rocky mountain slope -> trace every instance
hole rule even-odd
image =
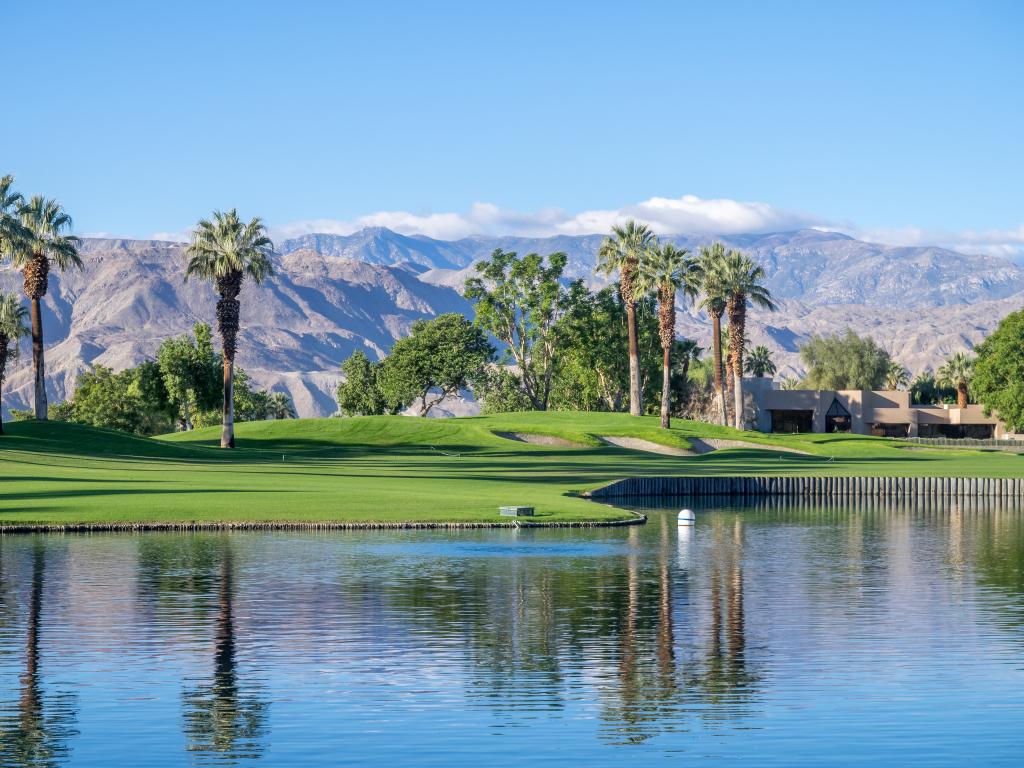
[[[262,287],[247,285],[242,294],[242,337],[238,359],[259,385],[290,393],[301,416],[331,414],[339,364],[357,348],[372,356],[382,354],[417,320],[445,312],[471,313],[459,290],[476,262],[499,247],[507,250],[568,253],[570,274],[597,284],[592,265],[602,236],[537,238],[475,237],[448,242],[374,228],[350,236],[308,235],[281,243],[274,278]],[[894,248],[861,242],[840,234],[805,230],[797,232],[724,238],[728,246],[746,249],[766,266],[770,288],[782,304],[778,313],[752,312],[749,333],[753,343],[771,347],[784,374],[799,371],[798,347],[811,334],[839,332],[848,326],[872,335],[912,372],[935,366],[949,353],[976,345],[1007,313],[1024,306],[1024,270],[1007,261],[985,256],[968,256],[938,248]],[[83,245],[84,271],[52,276],[44,311],[50,396],[55,402],[67,396],[78,373],[93,362],[120,369],[153,355],[161,339],[187,331],[196,320],[213,322],[216,297],[210,285],[183,281],[182,245],[163,242],[87,238]],[[4,407],[27,407],[31,389],[28,344],[5,384]],[[680,314],[679,331],[707,344],[711,334],[706,317],[687,306]],[[21,291],[21,275],[0,265],[0,289]],[[709,238],[678,236],[672,240],[694,249]]]

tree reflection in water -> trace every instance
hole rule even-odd
[[[25,647],[25,668],[19,679],[20,695],[16,706],[0,705],[0,766],[39,767],[60,765],[71,753],[67,742],[78,733],[75,728],[77,698],[71,693],[45,693],[39,664],[46,561],[46,550],[41,537],[35,537],[32,547],[31,587],[29,591]]]
[[[233,563],[230,541],[224,537],[220,563],[220,577],[218,586],[213,675],[211,680],[184,692],[183,697],[184,730],[190,751],[218,763],[257,758],[263,753],[266,730],[266,703],[260,700],[252,689],[246,689],[240,684],[237,666],[234,614]]]
[[[744,605],[743,540],[743,521],[738,515],[732,522],[731,536],[723,520],[714,520],[714,541],[709,559],[710,597],[711,616],[710,623],[710,641],[701,673],[694,680],[702,692],[706,708],[702,711],[705,718],[716,720],[729,720],[741,713],[748,702],[757,678],[748,667],[746,656],[746,629]]]

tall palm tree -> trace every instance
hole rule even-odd
[[[29,330],[25,323],[28,313],[19,301],[15,294],[0,293],[0,400],[2,400],[2,386],[5,380],[6,367],[9,360],[16,357],[19,351],[18,340],[28,334]],[[0,413],[0,435],[3,435],[2,413]]]
[[[49,272],[55,267],[63,272],[72,267],[82,268],[82,263],[78,251],[79,238],[65,233],[72,228],[72,219],[55,200],[34,196],[19,209],[23,233],[10,251],[13,265],[22,271],[25,295],[30,299],[30,307],[34,377],[34,411],[36,419],[43,420],[47,419],[47,403],[45,385],[44,339],[41,310],[41,299],[47,293]]]
[[[776,307],[770,293],[763,283],[766,277],[764,269],[741,251],[731,250],[726,255],[721,268],[726,298],[726,309],[729,319],[729,339],[731,364],[734,386],[734,426],[741,430],[745,428],[743,416],[743,387],[745,328],[747,306],[751,304],[773,311]]]
[[[655,293],[658,301],[659,332],[663,353],[663,377],[660,415],[662,428],[670,428],[671,384],[671,353],[675,337],[676,310],[675,305],[678,292],[682,291],[685,297],[695,297],[697,293],[698,277],[696,261],[689,257],[689,252],[670,243],[665,243],[648,251],[641,260],[635,282],[640,294]]]
[[[197,224],[184,255],[187,260],[185,279],[194,276],[212,283],[220,296],[217,305],[217,320],[223,348],[223,404],[221,448],[234,448],[234,407],[233,398],[234,364],[239,326],[240,305],[238,298],[244,280],[248,275],[257,285],[273,273],[270,257],[273,245],[260,218],[256,217],[247,223],[240,221],[236,209],[226,212],[214,211],[212,219],[201,219]]]
[[[605,274],[619,273],[620,293],[626,309],[628,338],[630,383],[630,414],[636,416],[641,415],[642,404],[641,399],[638,342],[636,315],[636,302],[643,295],[637,292],[635,284],[640,261],[656,242],[655,236],[648,227],[630,219],[625,224],[612,227],[612,235],[605,239],[598,251],[596,271]]]
[[[745,372],[755,377],[761,378],[769,375],[773,376],[777,370],[770,351],[766,346],[760,345],[752,349],[745,362]]]
[[[895,361],[890,361],[886,374],[885,383],[886,389],[891,390],[899,390],[909,385],[910,381],[910,374],[903,366]]]
[[[723,245],[717,242],[709,246],[701,246],[699,261],[700,284],[704,297],[700,305],[708,314],[712,322],[712,347],[714,382],[714,387],[720,410],[721,425],[727,425],[727,418],[723,378],[724,372],[722,348],[722,318],[726,310],[726,299],[722,278],[722,267],[726,253]]]
[[[965,352],[958,352],[950,357],[937,371],[936,380],[940,386],[956,388],[957,394],[957,407],[966,408],[969,403],[969,385],[973,376],[974,360]]]

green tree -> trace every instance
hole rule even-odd
[[[639,338],[636,317],[637,302],[644,293],[637,288],[636,282],[640,263],[645,256],[656,244],[656,239],[649,227],[630,219],[625,224],[612,227],[612,235],[605,239],[598,251],[596,271],[608,275],[618,272],[620,293],[625,307],[627,318],[628,351],[630,386],[630,414],[636,416],[641,415],[643,409],[639,355]]]
[[[524,391],[519,377],[505,367],[499,366],[489,366],[484,368],[476,378],[470,381],[470,385],[476,398],[481,401],[481,413],[488,414],[528,411],[532,409],[532,403]]]
[[[564,253],[553,253],[545,258],[533,252],[521,258],[515,253],[496,249],[488,260],[480,261],[476,267],[479,276],[466,280],[464,294],[466,299],[474,303],[477,324],[505,345],[502,362],[515,362],[524,391],[535,410],[547,410],[555,364],[555,327],[563,311],[565,290],[560,283],[567,260]]]
[[[44,341],[40,300],[47,294],[49,273],[54,267],[63,271],[73,267],[81,268],[77,237],[65,233],[72,228],[72,220],[56,201],[34,196],[19,208],[21,230],[19,238],[5,244],[15,267],[22,271],[25,294],[30,301],[34,379],[34,417],[41,420],[47,419],[47,404],[45,384]]]
[[[157,351],[156,360],[172,405],[183,430],[192,430],[194,414],[215,408],[220,394],[220,358],[213,352],[211,328],[207,323],[195,323],[192,334],[187,333],[163,341]]]
[[[885,380],[885,388],[893,391],[908,387],[910,382],[910,374],[902,365],[895,361],[891,360],[887,369]]]
[[[260,421],[268,419],[270,414],[270,394],[266,391],[253,388],[246,371],[240,367],[236,370],[234,386],[235,414],[236,419],[241,422],[250,421]]]
[[[688,251],[667,243],[648,250],[641,260],[636,278],[637,289],[642,294],[655,293],[658,302],[659,336],[662,349],[662,387],[660,409],[660,427],[670,429],[672,351],[675,340],[676,311],[675,307],[677,295],[681,291],[685,299],[697,296],[699,281],[699,274],[696,261],[689,257]]]
[[[690,374],[692,365],[700,362],[703,349],[693,339],[683,338],[675,340],[672,356],[672,377],[673,411],[678,413],[688,398],[691,384]]]
[[[115,374],[110,368],[98,364],[78,376],[75,391],[69,407],[63,415],[70,420],[80,423],[142,435],[160,434],[169,431],[173,426],[174,409],[168,398],[159,367],[150,360]]]
[[[2,389],[6,374],[7,363],[18,356],[20,339],[28,334],[29,330],[25,323],[28,313],[18,300],[15,294],[0,293],[0,403],[2,403]],[[0,436],[3,432],[2,410],[0,410]]]
[[[388,412],[386,400],[380,389],[378,378],[381,363],[370,361],[361,350],[357,350],[340,366],[345,379],[337,386],[336,395],[339,411],[344,416],[379,415]]]
[[[746,373],[752,376],[760,378],[767,376],[774,376],[777,370],[771,352],[766,346],[758,345],[752,349],[744,364]]]
[[[889,354],[870,337],[860,337],[848,328],[845,334],[830,336],[813,336],[800,350],[801,358],[807,370],[804,384],[808,389],[827,390],[869,390],[881,388],[884,384],[891,360]]]
[[[703,298],[699,306],[706,311],[712,323],[713,382],[719,409],[721,424],[726,426],[727,418],[724,385],[723,345],[722,340],[722,318],[726,310],[726,296],[723,278],[723,269],[726,253],[724,246],[716,241],[710,246],[701,246],[698,265],[700,284]]]
[[[397,341],[381,366],[378,376],[379,386],[389,406],[410,406],[415,400],[420,399],[419,416],[427,416],[430,410],[441,402],[468,387],[471,380],[477,380],[494,355],[494,350],[481,329],[458,314],[448,313],[431,320],[421,320],[414,323],[409,336]],[[433,390],[440,390],[439,395],[430,396]]]
[[[965,408],[969,405],[970,393],[970,386],[974,373],[974,360],[965,352],[959,352],[949,357],[946,361],[938,370],[936,380],[939,385],[956,389],[957,404],[959,408]]]
[[[257,216],[246,223],[240,221],[236,209],[226,212],[214,211],[212,220],[202,219],[198,222],[190,243],[184,253],[187,263],[185,278],[198,277],[214,284],[220,297],[217,303],[217,319],[223,347],[223,402],[221,448],[234,448],[234,365],[239,327],[240,305],[238,298],[244,279],[248,277],[258,284],[274,273],[270,258],[273,246],[261,221]]]
[[[296,410],[292,401],[288,394],[281,392],[275,392],[270,395],[268,411],[269,417],[277,420],[292,419],[297,418]]]
[[[1024,310],[1010,314],[1002,320],[996,330],[975,349],[976,355],[970,384],[978,401],[984,404],[986,413],[996,412],[1013,432],[1024,432],[1024,346],[1021,342],[1024,337]]]
[[[611,286],[591,293],[581,281],[576,281],[569,286],[565,304],[566,310],[557,327],[557,365],[551,393],[552,407],[559,410],[620,411],[629,392],[630,380],[629,359],[621,353],[628,343],[628,320],[625,305],[617,286]],[[652,297],[645,297],[636,303],[634,315],[638,334],[641,392],[646,391],[645,382],[657,375],[658,365],[657,352],[660,347],[658,320]]]
[[[734,427],[745,430],[743,384],[746,317],[748,306],[754,305],[773,312],[776,308],[772,297],[764,282],[766,275],[765,270],[746,254],[733,250],[728,252],[721,266],[721,278],[726,298],[726,312],[729,318],[729,338],[734,400]]]

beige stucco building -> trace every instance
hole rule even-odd
[[[999,439],[1021,437],[1010,432],[995,415],[986,416],[981,404],[960,408],[955,405],[913,405],[909,391],[831,390],[777,390],[769,378],[744,380],[750,419],[756,430],[767,432],[808,432],[821,433],[848,432],[856,434],[897,437]]]

